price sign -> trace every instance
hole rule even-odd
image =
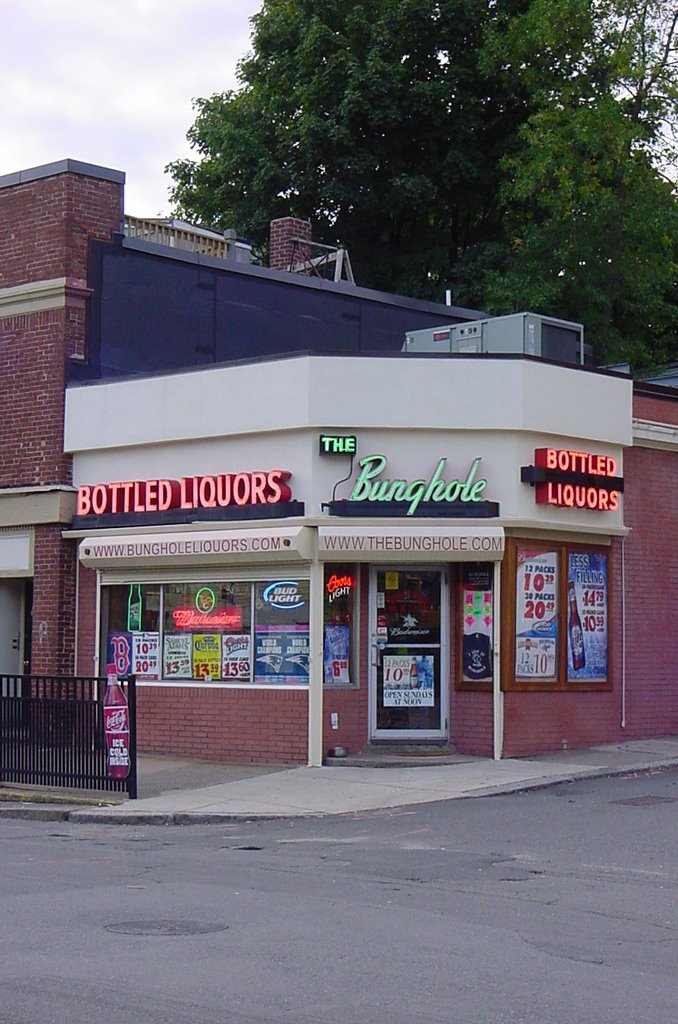
[[[516,585],[516,653],[515,674],[517,679],[538,679],[555,680],[557,676],[557,623],[558,561],[557,553],[519,549]]]
[[[195,679],[221,680],[221,634],[193,634],[193,674]]]
[[[159,633],[154,632],[133,633],[133,647],[132,670],[139,678],[157,680],[160,673],[159,650]]]
[[[163,674],[166,679],[190,679],[193,675],[193,663],[192,659],[193,649],[193,637],[189,634],[165,634],[164,639],[163,662]]]
[[[249,681],[251,676],[251,639],[249,633],[239,635],[223,635],[222,640],[222,678],[226,681]]]

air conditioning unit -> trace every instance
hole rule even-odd
[[[590,353],[585,351],[583,325],[537,314],[526,312],[504,316],[460,323],[410,332],[406,334],[403,351],[412,354],[434,353],[453,354],[522,354],[574,364],[590,363]]]

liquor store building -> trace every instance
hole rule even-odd
[[[336,747],[353,753],[372,745],[438,745],[495,758],[678,732],[676,638],[678,401],[668,388],[635,388],[627,377],[520,356],[302,356],[68,387],[66,394],[65,452],[72,457],[78,510],[64,536],[77,547],[77,672],[99,674],[111,660],[119,673],[137,674],[140,750],[214,759],[319,764]]]

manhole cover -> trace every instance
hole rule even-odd
[[[105,929],[111,932],[131,935],[164,936],[180,936],[206,934],[224,931],[228,926],[224,924],[210,924],[192,921],[157,920],[153,921],[132,921],[112,923],[105,925]]]
[[[651,795],[642,796],[610,801],[614,804],[636,806],[650,806],[660,804],[678,802],[678,797],[657,796]]]

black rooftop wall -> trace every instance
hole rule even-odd
[[[72,363],[71,380],[102,379],[183,369],[203,365],[304,351],[352,354],[370,352],[399,352],[406,331],[481,318],[481,312],[375,292],[355,286],[184,253],[117,236],[110,242],[92,242],[90,252],[90,285],[93,290],[90,302],[87,357],[84,363]]]

